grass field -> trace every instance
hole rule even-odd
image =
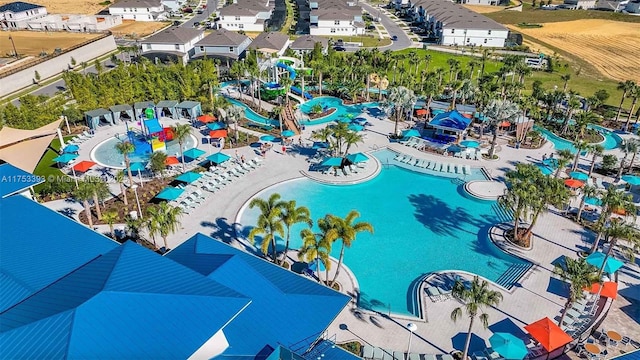
[[[121,25],[111,28],[110,31],[116,36],[126,36],[134,38],[140,38],[151,34],[169,25],[169,23],[165,22],[149,22],[143,21],[123,20],[123,23]]]
[[[36,0],[32,1],[30,0],[27,2],[31,3],[46,6],[48,13],[67,14],[96,14],[109,5],[100,5],[100,3],[104,3],[105,0]],[[8,3],[15,2],[15,0],[0,0],[0,6]],[[111,1],[112,4],[115,1]]]
[[[462,6],[477,13],[484,14],[488,13],[492,13],[504,10],[505,8],[506,7],[498,6],[493,6],[473,5],[466,5],[468,4],[462,5]]]
[[[12,37],[18,52],[21,56],[37,56],[43,51],[49,54],[53,53],[56,48],[65,49],[97,37],[102,36],[102,34],[74,33],[64,32],[44,32],[20,31],[4,32],[0,32],[0,56],[4,56],[12,51],[12,46],[8,36]]]
[[[52,160],[59,155],[57,151],[60,151],[60,142],[57,137],[52,140],[50,147],[46,151],[37,165],[33,172],[34,175],[40,176],[46,178],[50,175],[53,175],[57,177],[64,175]],[[65,142],[72,139],[75,136],[66,136],[64,138]],[[36,193],[42,185],[40,185],[35,187]]]
[[[542,10],[538,8],[535,9],[531,7],[530,2],[524,4],[522,12],[512,11],[503,11],[488,13],[484,14],[488,17],[502,24],[516,24],[525,22],[530,23],[542,23],[561,22],[585,19],[599,19],[616,21],[640,23],[640,16],[624,15],[626,14],[601,11],[587,10]]]

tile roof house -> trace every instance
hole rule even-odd
[[[299,54],[309,52],[313,50],[316,43],[320,43],[322,48],[323,53],[326,53],[328,48],[328,39],[323,37],[316,36],[310,35],[303,35],[295,39],[294,42],[289,45],[289,48],[293,50]]]
[[[251,43],[251,39],[245,35],[222,28],[213,31],[195,44],[195,57],[203,56],[220,58],[223,60],[237,60],[244,57],[246,50]]]
[[[0,29],[24,29],[28,28],[28,21],[43,17],[47,15],[47,11],[46,7],[39,5],[19,1],[10,3],[0,6]]]
[[[261,0],[239,0],[235,3],[224,7],[219,11],[219,19],[216,24],[218,28],[222,28],[233,31],[244,31],[261,32],[267,30],[267,24],[273,13],[273,6],[269,1]]]
[[[122,16],[123,20],[148,21],[156,21],[164,19],[166,16],[166,10],[161,0],[120,0],[109,7],[109,13],[112,15]]]
[[[277,32],[263,32],[256,37],[249,46],[249,49],[254,49],[261,52],[269,54],[275,53],[279,56],[283,55],[285,51],[291,42],[288,36],[284,34]]]
[[[162,59],[173,58],[179,58],[184,64],[188,61],[190,57],[195,54],[195,44],[204,38],[204,31],[195,28],[179,27],[172,27],[161,31],[141,41],[142,51],[142,55],[146,57]]]

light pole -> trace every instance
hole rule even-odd
[[[9,35],[9,40],[11,41],[14,52],[14,55],[16,59],[19,59],[19,55],[16,48],[14,41],[11,35]]]
[[[131,187],[133,188],[136,200],[138,211],[140,219],[143,219],[143,217],[140,204],[139,199],[137,192],[138,185],[136,184],[135,184]]]
[[[407,353],[410,353],[411,348],[411,344],[413,333],[417,330],[417,326],[413,323],[408,323],[406,327],[410,332],[409,338],[408,345]]]

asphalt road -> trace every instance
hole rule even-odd
[[[217,11],[217,0],[207,0],[207,9],[203,9],[203,14],[197,14],[191,19],[185,22],[181,25],[179,26],[188,27],[193,27],[194,22],[204,22],[209,17],[211,13],[213,13]]]
[[[394,41],[391,45],[378,48],[381,50],[393,50],[391,51],[402,50],[411,47],[413,43],[404,31],[383,12],[378,8],[363,2],[360,2],[360,4],[364,10],[368,11],[373,17],[380,16],[380,23],[386,28],[388,33],[390,37],[397,36],[397,41]]]

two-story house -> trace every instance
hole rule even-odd
[[[328,40],[327,38],[310,35],[302,35],[297,38],[294,42],[289,45],[289,48],[295,52],[299,55],[310,52],[314,49],[317,43],[319,43],[322,49],[322,53],[326,54],[328,49]]]
[[[597,0],[564,0],[563,5],[562,7],[568,9],[581,10],[594,9],[596,6]]]
[[[158,60],[163,61],[171,59],[178,59],[185,63],[195,54],[195,44],[204,38],[204,31],[197,29],[185,27],[172,27],[155,34],[141,41],[141,54],[146,57],[152,60]]]
[[[241,31],[260,32],[265,31],[273,12],[273,7],[269,5],[269,1],[262,0],[258,1],[244,0],[238,0],[238,2],[224,7],[219,12],[220,16],[217,22],[217,27],[233,31]]]
[[[310,35],[346,36],[361,35],[365,33],[365,28],[362,16],[362,8],[354,3],[337,0],[318,0],[311,5],[310,20]]]
[[[252,42],[250,38],[242,34],[224,29],[219,29],[213,31],[195,44],[195,57],[200,57],[204,56],[209,57],[218,58],[229,63],[230,60],[236,60],[244,58],[247,49]]]
[[[263,32],[256,37],[251,43],[248,48],[251,50],[255,50],[260,52],[266,55],[270,55],[275,54],[278,56],[282,56],[291,42],[288,36],[279,32]]]
[[[47,11],[44,6],[23,2],[13,2],[0,6],[0,28],[7,29],[24,29],[28,28],[28,22],[35,19],[43,17],[47,15]]]
[[[110,15],[116,15],[121,16],[123,20],[148,21],[156,21],[166,16],[166,10],[161,0],[120,0],[109,7],[109,11]]]

